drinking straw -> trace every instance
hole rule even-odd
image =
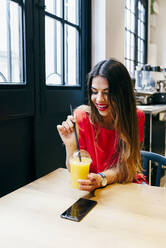
[[[75,122],[74,124],[73,122],[74,126],[74,130],[76,142],[77,146],[78,154],[80,162],[83,161],[81,159],[81,155],[79,146],[77,134]],[[73,111],[71,103],[70,105],[70,109],[72,117],[73,115]]]

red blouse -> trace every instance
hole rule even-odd
[[[87,114],[84,110],[77,109],[75,112],[79,128],[79,143],[80,149],[84,149],[85,150],[89,153],[92,159],[92,163],[90,168],[90,172],[97,173],[101,172],[111,167],[111,165],[116,163],[119,154],[116,150],[117,145],[118,141],[118,136],[115,130],[109,130],[104,128],[100,128],[98,135],[96,140],[96,135],[94,127],[94,125],[90,122],[88,112]],[[144,128],[145,116],[144,114],[141,110],[137,110],[138,123],[139,131],[140,141],[143,142],[144,136]]]

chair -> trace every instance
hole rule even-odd
[[[144,170],[143,172],[145,176],[147,176],[149,167],[149,161],[155,162],[155,163],[157,166],[157,171],[155,181],[155,186],[160,186],[160,182],[161,172],[162,165],[166,165],[166,157],[163,156],[159,154],[147,151],[145,151],[141,150],[141,155],[142,165]]]

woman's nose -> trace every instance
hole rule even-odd
[[[104,101],[104,97],[102,93],[98,93],[97,97],[97,101],[100,102]]]

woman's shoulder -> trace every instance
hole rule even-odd
[[[91,108],[87,105],[82,105],[78,106],[74,111],[74,115],[75,114],[78,121],[85,120],[85,119],[89,119],[90,109]]]

